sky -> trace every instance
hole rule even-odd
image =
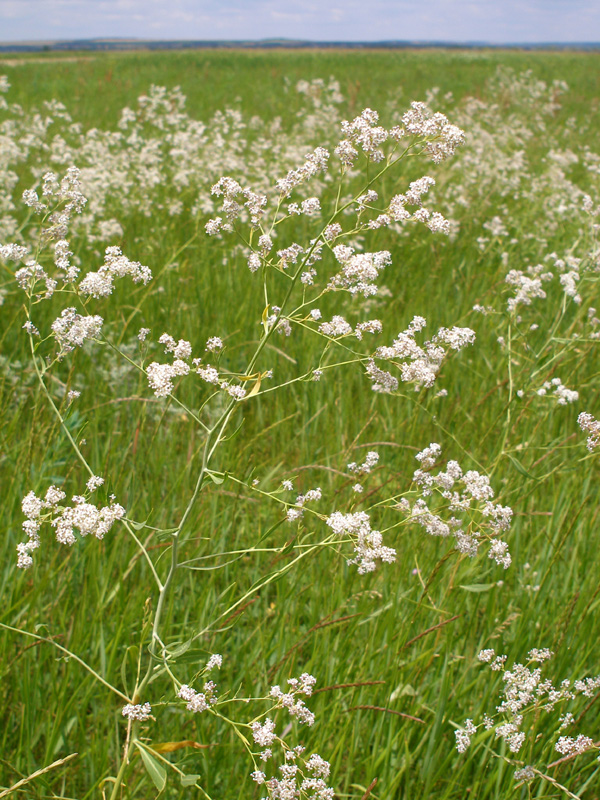
[[[305,39],[319,41],[442,40],[455,42],[484,41],[492,43],[545,42],[600,42],[600,0],[0,0],[0,42],[117,37],[151,39],[253,40],[271,38]]]

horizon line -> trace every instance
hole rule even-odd
[[[64,39],[13,39],[0,41],[0,48],[9,47],[25,48],[99,44],[108,45],[137,44],[158,44],[173,45],[178,44],[197,47],[227,45],[255,46],[260,45],[281,45],[289,47],[322,46],[379,46],[383,47],[402,46],[426,46],[509,47],[600,47],[600,41],[592,40],[562,41],[558,40],[536,41],[521,40],[517,41],[499,41],[475,39],[375,39],[371,40],[351,39],[298,39],[286,37],[268,37],[257,39],[222,38],[152,38],[120,36],[96,36]]]

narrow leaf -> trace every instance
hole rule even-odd
[[[464,585],[460,585],[460,589],[461,588],[469,592],[478,593],[489,591],[497,584],[491,583],[489,584],[480,584]]]
[[[136,746],[138,749],[147,772],[157,789],[161,792],[165,788],[167,779],[167,774],[165,769],[158,760],[153,757],[144,747],[137,742],[135,742]]]
[[[247,394],[244,399],[247,399],[255,395],[259,392],[261,384],[262,376],[260,373],[254,385],[250,391]]]
[[[189,747],[195,749],[203,749],[211,747],[207,744],[201,744],[192,740],[185,740],[177,742],[168,742],[153,744],[150,749],[158,753],[168,753]]]
[[[129,523],[132,528],[136,531],[139,531],[145,528],[147,524],[148,520],[147,518],[145,521],[141,522],[136,522],[130,521]]]
[[[507,453],[508,458],[519,473],[528,478],[535,481],[539,480],[539,479],[527,471],[517,459],[511,455],[512,454]]]

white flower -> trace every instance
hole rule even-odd
[[[52,323],[51,329],[60,347],[59,357],[71,351],[76,347],[82,346],[85,341],[99,336],[103,323],[103,318],[97,315],[91,316],[83,316],[77,313],[74,308],[68,308],[61,311],[61,316]]]
[[[207,341],[205,350],[212,352],[217,352],[223,349],[223,340],[219,337],[210,337]]]
[[[151,717],[151,705],[147,701],[146,703],[133,705],[134,704],[127,704],[122,709],[122,715],[131,720],[145,721]]]
[[[336,511],[327,518],[326,523],[337,536],[349,536],[353,543],[356,555],[348,563],[357,565],[359,575],[374,571],[378,560],[387,563],[393,563],[396,558],[396,551],[383,545],[383,538],[380,532],[371,529],[369,516],[364,512],[346,514]]]
[[[263,724],[256,722],[252,723],[251,725],[254,741],[261,747],[265,748],[270,746],[277,738],[275,731],[275,724],[268,717]]]
[[[372,469],[376,466],[379,460],[379,454],[375,451],[368,451],[366,455],[365,460],[362,464],[358,465],[356,462],[352,462],[347,465],[348,471],[361,475],[370,473]]]
[[[97,476],[93,476],[87,481],[86,485],[89,492],[93,492],[99,487],[104,484],[104,478]]]
[[[472,736],[476,733],[477,729],[471,720],[467,718],[463,729],[459,729],[455,730],[456,746],[458,753],[464,753],[470,745]]]
[[[495,656],[495,651],[492,649],[487,649],[479,651],[481,652],[478,655],[478,660],[485,663],[490,663]]]
[[[216,668],[220,669],[222,665],[222,655],[218,654],[213,654],[209,659],[206,666],[206,670],[209,671],[216,667]]]

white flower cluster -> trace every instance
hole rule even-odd
[[[181,359],[175,359],[172,364],[161,364],[157,362],[152,362],[146,369],[149,384],[157,397],[165,397],[171,394],[174,387],[173,380],[175,377],[182,376],[189,374],[190,368],[188,364]]]
[[[254,228],[258,228],[267,203],[267,196],[257,194],[248,188],[243,188],[237,181],[230,177],[222,177],[211,189],[212,194],[223,198],[222,209],[225,219],[219,216],[209,221],[205,226],[206,232],[210,235],[215,235],[223,231],[232,231],[234,222],[238,219],[244,209],[250,214],[251,223]],[[243,197],[243,203],[238,202],[238,195]]]
[[[422,198],[436,182],[430,176],[425,176],[410,184],[407,192],[393,196],[386,213],[368,223],[369,229],[376,229],[394,222],[400,222],[411,220],[419,222],[425,225],[434,233],[440,232],[446,235],[450,235],[450,222],[441,213],[432,211],[422,206]],[[418,206],[417,210],[410,212],[406,207],[407,205]]]
[[[216,684],[212,681],[208,681],[204,684],[202,693],[197,692],[187,685],[183,683],[178,692],[178,697],[184,700],[187,704],[186,709],[194,713],[202,713],[218,702],[218,698],[216,694]]]
[[[55,227],[66,225],[72,212],[81,213],[87,201],[81,191],[80,172],[78,168],[72,166],[67,169],[65,176],[59,181],[54,173],[48,172],[43,175],[42,196],[48,198],[56,203],[66,203],[60,213],[52,215],[51,220]],[[32,208],[37,214],[45,213],[49,208],[48,204],[39,200],[36,190],[24,190],[23,199],[26,205]],[[52,238],[65,238],[60,235]]]
[[[564,736],[559,738],[555,746],[555,750],[564,756],[571,756],[578,755],[592,748],[597,747],[591,738],[581,734],[576,737],[576,738]]]
[[[181,339],[177,342],[170,334],[164,333],[159,338],[159,343],[164,345],[166,354],[173,354],[173,363],[163,363],[153,362],[147,366],[146,372],[149,384],[157,397],[166,397],[172,393],[174,386],[173,381],[176,377],[188,375],[190,371],[190,365],[186,362],[191,358],[192,350],[190,342]]]
[[[580,278],[580,273],[573,270],[568,272],[564,273],[559,276],[559,280],[563,288],[564,293],[569,297],[571,297],[576,304],[581,304],[582,300],[581,295],[578,293],[577,284]]]
[[[495,651],[492,649],[484,649],[479,652],[478,656],[478,660],[484,663],[490,663],[495,657]]]
[[[40,200],[36,191],[32,189],[23,192],[23,202],[38,214],[46,214],[52,205],[56,210],[49,217],[50,226],[42,231],[44,238],[51,240],[65,240],[67,235],[72,214],[81,214],[87,202],[86,198],[81,191],[80,170],[73,166],[68,168],[65,175],[60,181],[54,173],[48,172],[43,175],[42,194],[44,199]]]
[[[553,273],[546,271],[544,265],[536,265],[527,268],[527,274],[521,270],[513,269],[509,271],[505,278],[505,282],[517,289],[515,295],[508,300],[507,305],[509,311],[514,312],[519,305],[531,305],[533,298],[545,299],[547,295],[541,284],[550,280],[554,277]]]
[[[27,320],[22,327],[28,333],[33,336],[40,336],[39,330],[37,328],[30,320]]]
[[[351,325],[340,315],[334,315],[331,321],[322,323],[319,327],[319,331],[326,336],[333,338],[350,335],[354,332]]]
[[[147,702],[143,704],[126,704],[122,709],[122,716],[126,717],[127,719],[141,721],[145,721],[151,717],[151,704]]]
[[[517,781],[531,781],[535,776],[535,770],[530,766],[528,765],[520,769],[517,769],[514,774],[514,779]]]
[[[57,285],[57,281],[50,277],[43,268],[34,260],[28,260],[24,267],[20,268],[15,274],[15,279],[20,287],[28,293],[33,294],[37,282],[44,281],[46,289],[42,299],[48,299],[53,295]]]
[[[317,754],[314,754],[300,766],[296,763],[304,749],[300,746],[285,752],[286,763],[278,767],[282,777],[268,779],[265,773],[257,769],[251,775],[252,779],[259,785],[265,785],[270,797],[282,800],[290,800],[301,797],[309,797],[315,800],[334,800],[335,794],[333,789],[327,786],[326,782],[330,773],[330,765]],[[309,773],[310,777],[306,776],[305,771]]]
[[[83,294],[97,298],[106,297],[112,293],[114,280],[129,275],[135,283],[142,283],[146,286],[152,278],[152,274],[149,268],[137,262],[130,261],[122,252],[119,247],[108,247],[105,252],[104,264],[98,271],[88,273],[79,284],[79,289]]]
[[[64,544],[71,545],[77,540],[73,531],[77,530],[81,536],[93,535],[100,540],[108,533],[115,521],[122,518],[126,513],[124,508],[118,504],[114,503],[101,509],[84,501],[83,497],[73,497],[75,505],[64,509],[60,515],[52,520],[51,524],[56,530],[56,540]]]
[[[377,464],[379,460],[379,454],[375,451],[368,451],[364,461],[362,464],[357,464],[356,462],[352,462],[347,465],[347,469],[355,474],[362,475],[370,473]]]
[[[506,569],[511,565],[511,559],[506,542],[498,538],[498,534],[509,529],[513,514],[512,509],[493,502],[494,492],[487,477],[474,470],[464,472],[459,463],[452,460],[447,463],[445,471],[439,470],[436,474],[432,470],[442,451],[440,444],[433,443],[415,456],[422,466],[413,473],[413,480],[420,489],[421,495],[412,505],[405,497],[400,509],[409,515],[410,519],[424,528],[429,535],[445,537],[454,535],[457,551],[475,558],[483,540],[490,543],[488,556]],[[444,499],[452,515],[446,520],[428,506],[425,498],[431,497],[434,492]]]
[[[172,353],[175,359],[187,359],[191,358],[192,352],[192,348],[189,341],[181,339],[177,341],[166,332],[159,337],[159,343],[164,345],[166,355],[167,354]]]
[[[348,561],[349,565],[356,564],[358,568],[358,573],[363,574],[374,571],[378,560],[385,563],[393,563],[396,559],[396,551],[383,545],[383,538],[381,532],[371,529],[370,518],[366,512],[359,512],[344,514],[336,510],[327,518],[326,523],[337,536],[348,536],[354,545],[355,557]]]
[[[104,484],[104,478],[98,476],[92,475],[86,484],[87,490],[91,493]]]
[[[334,800],[334,791],[325,784],[330,774],[330,764],[314,752],[307,760],[303,755],[305,748],[301,745],[291,748],[278,737],[275,724],[271,717],[266,717],[263,722],[255,721],[250,724],[254,741],[263,751],[258,755],[262,761],[267,762],[274,757],[272,747],[278,741],[284,750],[285,763],[278,767],[282,777],[268,779],[265,771],[255,769],[250,776],[259,785],[264,785],[267,789],[270,797],[283,800],[302,797],[309,797],[321,800]],[[298,679],[292,678],[288,680],[289,691],[285,692],[277,685],[272,687],[269,695],[274,704],[273,709],[284,708],[301,723],[311,726],[314,722],[314,715],[307,708],[299,695],[311,696],[316,679],[308,673],[303,673]]]
[[[311,696],[316,680],[313,676],[307,673],[303,673],[299,679],[292,678],[287,681],[291,689],[287,692],[283,692],[278,684],[271,687],[270,696],[276,703],[277,707],[285,708],[291,716],[296,718],[300,722],[312,726],[315,720],[315,716],[306,706],[303,700],[297,695]]]
[[[24,569],[31,567],[33,563],[31,552],[40,546],[39,530],[43,522],[49,522],[56,531],[56,540],[63,544],[70,545],[76,542],[75,529],[82,536],[93,535],[101,540],[110,529],[115,521],[124,517],[126,512],[122,506],[114,502],[100,509],[87,502],[85,497],[75,495],[72,499],[73,507],[63,507],[59,505],[66,497],[65,492],[55,486],[50,486],[43,500],[32,491],[22,499],[22,511],[26,518],[22,527],[29,541],[17,544],[18,559],[17,566]],[[93,475],[88,482],[88,491],[92,492],[103,483],[103,479]]]
[[[546,396],[548,392],[552,391],[554,397],[559,405],[566,405],[574,402],[579,399],[579,393],[575,390],[571,390],[564,386],[560,378],[556,377],[549,381],[545,382],[541,388],[536,391],[539,396]]]
[[[164,333],[159,338],[159,343],[164,345],[165,353],[173,355],[173,363],[162,363],[152,362],[146,369],[149,384],[157,397],[166,397],[172,393],[174,386],[173,381],[176,377],[189,375],[191,368],[188,362],[192,356],[192,347],[189,341],[181,339],[177,342],[170,334]],[[238,401],[243,400],[247,393],[243,387],[220,378],[218,370],[209,364],[204,365],[201,358],[195,358],[192,362],[193,367],[202,380],[225,391],[233,398]],[[219,337],[212,337],[208,340],[206,349],[216,353],[224,345]]]
[[[542,663],[552,658],[554,654],[550,649],[546,648],[534,648],[529,651],[527,655],[528,661]]]
[[[318,197],[312,197],[305,199],[301,204],[295,203],[288,204],[287,211],[290,216],[306,215],[307,216],[317,216],[321,211],[320,201]]]
[[[357,148],[361,149],[372,162],[381,162],[385,156],[381,146],[388,138],[390,134],[385,128],[377,125],[379,117],[378,112],[366,107],[353,121],[342,121],[342,132],[345,137],[336,147],[335,152],[344,166],[351,166],[359,155]]]
[[[323,232],[323,236],[325,240],[329,242],[333,241],[342,234],[343,231],[341,225],[338,223],[333,223],[325,227]]]
[[[61,239],[54,244],[54,261],[55,265],[60,272],[65,283],[71,283],[76,279],[79,273],[79,268],[75,265],[71,264],[71,259],[73,256],[69,243],[66,239]]]
[[[508,231],[504,222],[501,217],[495,215],[492,219],[484,223],[482,227],[487,230],[489,230],[492,236],[497,237],[503,237],[508,235]]]
[[[464,728],[455,730],[456,746],[458,753],[464,753],[468,748],[471,742],[471,737],[476,734],[477,728],[470,719],[466,719],[464,724]]]
[[[330,155],[328,151],[322,147],[317,147],[313,152],[306,155],[304,164],[296,169],[289,171],[284,178],[277,180],[276,187],[281,196],[285,197],[289,197],[293,190],[298,186],[315,176],[320,172],[326,172]]]
[[[297,496],[294,506],[288,508],[286,517],[289,522],[298,520],[303,516],[305,503],[319,501],[322,497],[321,489],[318,486],[316,489],[312,489],[303,494]],[[284,482],[284,489],[286,483],[288,483],[291,488],[293,488],[292,484],[288,482]]]
[[[258,722],[252,723],[251,728],[253,732],[254,741],[261,747],[268,748],[274,743],[277,738],[277,734],[275,732],[275,723],[267,717],[262,725]]]
[[[425,146],[425,150],[434,163],[439,163],[453,155],[457,147],[465,142],[465,131],[450,123],[445,115],[439,112],[433,113],[425,103],[419,102],[411,102],[411,108],[403,116],[402,121],[407,133],[416,136],[423,137],[429,140]]]
[[[377,319],[373,319],[358,323],[354,331],[354,334],[358,340],[362,340],[364,332],[365,333],[377,334],[382,332],[383,327],[381,321]]]
[[[366,373],[372,383],[372,390],[379,393],[392,393],[398,390],[399,383],[397,378],[387,371],[382,370],[378,367],[373,359],[369,359],[366,368]]]
[[[342,315],[334,315],[330,321],[321,323],[318,328],[319,332],[328,337],[335,338],[339,338],[345,336],[354,335],[359,341],[363,339],[363,333],[379,334],[382,330],[382,324],[380,320],[376,319],[363,321],[357,324],[354,330]],[[321,312],[317,309],[313,309],[310,314],[311,318],[317,322],[321,317]]]
[[[72,351],[76,347],[81,347],[85,341],[99,336],[104,321],[99,315],[85,316],[78,314],[74,308],[70,307],[63,310],[58,318],[51,325],[52,332],[56,339],[60,349],[59,358]]]
[[[288,269],[290,265],[295,265],[298,259],[304,252],[304,248],[297,243],[293,243],[287,247],[277,251],[277,256],[279,260],[279,264],[282,269]]]
[[[214,654],[210,656],[205,668],[205,671],[210,671],[215,668],[220,669],[222,665],[223,660],[222,655],[218,654]]]
[[[24,260],[28,254],[28,248],[12,243],[4,245],[0,245],[0,259],[7,261],[15,261],[15,262]]]
[[[479,652],[479,660],[490,665],[492,670],[503,672],[502,677],[501,701],[496,708],[497,721],[485,714],[481,723],[486,730],[494,729],[496,739],[502,739],[511,753],[518,753],[525,744],[527,727],[522,730],[526,715],[530,713],[537,716],[541,710],[549,713],[554,711],[556,705],[572,701],[579,695],[592,698],[600,685],[600,676],[578,681],[563,680],[557,687],[548,679],[543,679],[541,668],[533,668],[516,662],[509,670],[503,667],[507,659],[506,655],[497,656],[493,648]],[[577,755],[597,745],[588,737],[580,735],[575,738],[561,735],[554,746],[564,756]],[[471,720],[466,720],[464,728],[455,732],[458,752],[465,752],[478,728]],[[549,660],[553,654],[548,648],[534,648],[528,652],[528,663],[535,662],[541,663]],[[559,717],[557,732],[574,723],[575,717],[570,711]],[[532,767],[526,767],[524,771],[515,773],[515,780],[532,780]]]
[[[223,348],[224,344],[221,338],[216,336],[214,337],[210,337],[207,341],[205,349],[210,352],[220,352]]]
[[[275,305],[271,307],[273,313],[268,316],[266,322],[267,329],[274,329],[279,334],[288,337],[291,335],[292,330],[290,322],[287,318],[279,316],[281,308]]]
[[[330,280],[329,288],[341,288],[354,295],[361,293],[365,297],[377,294],[378,288],[375,283],[381,270],[391,263],[391,255],[389,251],[382,251],[371,253],[356,253],[353,247],[341,244],[332,248],[335,258],[343,269]]]
[[[423,317],[415,316],[406,330],[398,334],[392,345],[379,347],[375,352],[375,357],[384,360],[405,359],[404,363],[400,364],[401,380],[414,384],[416,390],[422,387],[431,387],[434,383],[448,349],[459,350],[475,342],[475,332],[468,328],[440,328],[435,335],[421,346],[417,344],[414,336],[428,324]],[[373,390],[377,392],[388,392],[397,390],[398,382],[390,374],[376,367],[374,360],[370,360],[367,366],[367,373],[371,379]]]
[[[412,215],[411,219],[418,221],[425,225],[433,233],[442,233],[445,235],[449,236],[451,231],[451,222],[438,212],[433,212],[426,208],[423,207],[416,210]]]
[[[590,452],[600,445],[600,420],[595,419],[589,412],[581,412],[578,417],[578,424],[583,431],[589,434],[586,445]]]

